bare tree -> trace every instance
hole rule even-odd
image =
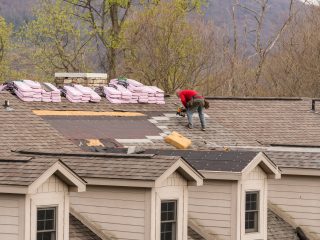
[[[125,71],[126,75],[132,76],[149,84],[157,85],[164,89],[166,92],[171,93],[178,88],[187,87],[198,87],[208,82],[208,76],[213,65],[214,50],[215,44],[213,36],[213,31],[214,27],[209,23],[194,17],[190,21],[188,18],[188,13],[174,3],[163,2],[135,15],[127,26],[125,33],[126,42]]]

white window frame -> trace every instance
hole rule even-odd
[[[173,240],[176,240],[177,238],[177,232],[178,216],[178,201],[176,200],[161,200],[161,204],[160,217],[160,226],[163,223],[172,223],[174,226],[173,232],[174,236]],[[162,221],[161,217],[162,213],[162,205],[163,203],[167,203],[169,202],[173,202],[174,204],[174,218],[173,220],[163,221]],[[161,234],[162,234],[161,230],[161,226],[160,227],[160,240],[161,238]]]
[[[258,179],[253,176],[253,178],[246,178],[242,180],[238,183],[239,189],[239,193],[241,197],[240,206],[239,205],[240,213],[240,217],[239,221],[240,227],[240,238],[244,240],[254,240],[256,239],[267,240],[267,196],[268,186],[267,177]],[[245,206],[246,192],[259,192],[259,214],[258,218],[259,218],[258,232],[247,232],[246,234],[245,227]]]
[[[160,240],[161,232],[161,226],[160,222],[161,218],[161,201],[168,200],[177,201],[177,213],[176,240],[183,240],[187,239],[188,214],[188,186],[167,186],[165,187],[153,188],[151,192],[151,212],[150,235],[152,239],[156,240]]]
[[[246,222],[246,216],[247,212],[255,212],[257,213],[256,222],[256,229],[246,229],[245,227],[245,233],[256,233],[260,231],[260,203],[260,191],[246,191],[245,194],[245,212],[244,216],[245,216],[244,222]],[[255,194],[257,195],[256,204],[257,205],[256,210],[247,210],[246,208],[247,198],[247,194]]]
[[[45,208],[56,207],[56,240],[64,240],[68,239],[69,225],[69,197],[62,192],[54,192],[52,193],[40,193],[27,196],[26,203],[26,236],[25,240],[33,240],[37,239],[37,210],[40,208]],[[30,206],[28,211],[28,205]]]
[[[50,206],[46,207],[41,207],[37,208],[37,240],[38,240],[38,234],[41,233],[48,233],[46,232],[54,233],[54,240],[56,240],[57,236],[57,218],[58,220],[57,211],[57,207],[53,206]],[[40,230],[38,229],[38,225],[39,221],[43,221],[38,219],[38,212],[41,211],[45,211],[48,210],[53,210],[53,228],[51,229]],[[49,220],[48,219],[44,219],[44,224],[45,222],[45,220]]]

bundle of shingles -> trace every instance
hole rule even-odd
[[[13,90],[16,95],[23,101],[31,102],[32,101],[56,102],[60,102],[61,100],[60,92],[56,87],[49,83],[45,83],[41,84],[37,82],[30,80],[24,80],[20,81],[14,81],[13,84]]]
[[[109,87],[104,87],[104,92],[108,100],[112,103],[146,103],[161,104],[165,104],[164,97],[164,91],[154,86],[146,86],[139,82],[131,79],[121,80],[116,79],[112,79],[110,82]]]
[[[73,86],[71,86],[67,85],[63,87],[63,92],[68,100],[71,102],[76,103],[83,103],[91,101],[92,102],[99,102],[101,99],[101,97],[92,89],[88,87],[85,87],[81,85],[77,85],[77,84]]]
[[[111,87],[105,86],[103,87],[104,93],[109,102],[113,103],[117,103],[118,104],[122,103],[121,96],[121,92],[119,91],[114,87],[110,86]]]

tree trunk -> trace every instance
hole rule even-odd
[[[113,40],[114,41],[111,45],[109,51],[111,53],[107,54],[109,55],[108,64],[109,62],[109,74],[110,78],[112,78],[116,77],[117,71],[117,46],[116,46],[119,40],[120,28],[118,17],[118,5],[116,4],[112,4],[110,7],[110,14],[112,26],[112,31],[111,29]]]

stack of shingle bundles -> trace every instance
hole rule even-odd
[[[156,103],[159,104],[165,104],[164,95],[164,91],[159,88],[154,86],[150,86],[150,89],[151,87],[154,91],[155,90]]]
[[[132,98],[132,93],[127,89],[123,86],[122,85],[114,84],[114,85],[116,88],[121,94],[121,99],[122,103],[130,103]]]
[[[51,95],[50,91],[46,91],[46,87],[42,85],[42,92],[41,94],[43,103],[44,102],[52,102]]]
[[[37,82],[30,80],[23,80],[23,84],[24,83],[29,86],[32,90],[33,94],[33,101],[36,101],[41,102],[42,100],[42,91],[41,84]]]
[[[14,81],[14,92],[18,97],[19,98],[23,101],[29,102],[33,101],[33,97],[34,93],[32,88],[30,87],[25,83],[21,81]]]
[[[148,103],[152,103],[153,104],[157,103],[156,93],[156,89],[155,91],[152,87],[148,86],[145,86],[143,90],[143,91],[148,93]]]
[[[121,92],[116,89],[112,87],[104,86],[103,89],[104,89],[104,93],[106,97],[109,101],[109,102],[114,103],[122,103],[121,96]]]
[[[85,87],[81,85],[75,84],[74,87],[76,89],[82,93],[83,95],[90,96],[90,100],[88,101],[95,102],[100,102],[101,98],[94,90],[89,87]]]
[[[138,102],[139,103],[148,103],[148,92],[144,90],[145,86],[143,84],[137,81],[130,79],[127,80],[128,84],[128,91],[129,89],[132,93],[132,98],[133,100]]]
[[[50,93],[50,100],[53,102],[61,102],[61,93],[59,89],[52,84],[50,83],[43,83],[42,86],[43,84],[43,89],[46,93]],[[43,97],[47,95],[43,93],[42,94]],[[44,102],[44,97],[43,100]]]
[[[71,102],[76,103],[84,102],[82,95],[83,95],[82,93],[73,87],[71,86],[64,86],[63,88],[65,91],[66,98]],[[90,98],[91,97],[89,97],[88,102]]]

